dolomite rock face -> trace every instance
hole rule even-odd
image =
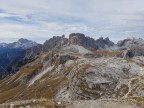
[[[81,99],[90,99],[109,98],[115,98],[122,97],[126,98],[132,96],[144,96],[143,88],[142,86],[144,83],[144,67],[140,64],[138,65],[137,63],[133,62],[129,62],[126,60],[122,58],[98,58],[96,59],[82,59],[77,61],[71,73],[69,78],[70,82],[70,96],[72,100]],[[133,58],[133,59],[138,61],[137,58]],[[138,58],[140,59],[144,59],[144,58]]]
[[[120,41],[118,41],[117,45],[120,47],[127,48],[140,46],[144,46],[144,39],[140,38],[128,38]]]
[[[50,51],[47,57],[46,56],[46,60],[48,60],[49,67],[50,66],[55,65],[57,66],[61,64],[63,65],[64,64],[68,61],[71,60],[75,60],[76,58],[76,57],[71,55],[65,54],[61,54],[55,51]]]
[[[93,49],[100,50],[104,49],[109,50],[111,46],[112,48],[114,45],[114,43],[113,42],[108,39],[110,38],[105,38],[105,39],[101,37],[99,39],[95,40],[94,38],[90,38],[90,37],[83,35],[85,34],[79,33],[73,33],[69,35],[69,44],[75,45],[79,44],[78,45],[84,46],[82,47]]]
[[[143,56],[144,56],[144,39],[140,38],[129,38],[125,39],[120,41],[119,40],[117,44],[118,48],[117,46],[118,50],[125,49],[127,52],[126,56],[128,57]]]
[[[79,40],[78,37],[74,36],[72,37],[70,37],[69,40],[69,45],[78,45],[79,44]]]

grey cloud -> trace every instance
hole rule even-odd
[[[30,38],[37,37],[36,40],[42,36],[47,39],[53,35],[58,35],[65,34],[67,35],[72,32],[81,32],[87,35],[91,36],[91,34],[94,38],[98,38],[100,36],[109,37],[116,41],[117,40],[129,36],[134,35],[139,37],[143,37],[144,32],[143,27],[144,29],[144,6],[143,8],[144,1],[142,0],[91,0],[87,1],[81,0],[39,0],[28,0],[30,1],[17,0],[13,1],[8,0],[1,1],[0,8],[0,15],[2,13],[9,14],[11,16],[1,18],[0,25],[0,37],[6,36],[9,37],[26,37]]]

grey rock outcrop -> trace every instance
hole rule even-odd
[[[90,59],[86,59],[78,60],[75,65],[69,77],[70,83],[70,95],[72,99],[72,100],[81,99],[90,99],[109,98],[125,97],[134,96],[144,96],[144,93],[142,89],[142,86],[136,87],[137,84],[143,85],[139,83],[141,82],[139,81],[143,81],[143,77],[144,73],[143,74],[144,67],[141,65],[134,62],[129,62],[126,60],[122,58],[115,58],[111,57],[113,58],[99,58],[91,60]],[[138,58],[142,60],[144,59],[142,58]],[[134,59],[138,60],[135,58],[134,58]]]
[[[28,49],[27,51],[26,49],[26,58],[34,58],[38,55],[39,55],[44,52],[50,51],[54,49],[56,50],[60,50],[63,45],[79,45],[89,49],[99,50],[106,49],[104,50],[108,49],[114,45],[115,44],[108,39],[110,38],[107,38],[103,39],[102,37],[97,40],[94,39],[86,36],[84,34],[78,33],[73,33],[69,35],[69,39],[65,38],[65,36],[64,35],[60,36],[55,36],[46,41],[43,45],[39,44],[38,45]]]
[[[144,56],[144,40],[141,38],[136,39],[138,38],[128,38],[120,41],[118,41],[117,45],[117,49],[115,50],[123,50],[124,52],[124,57],[127,58],[125,57],[129,58],[137,56]]]
[[[61,36],[54,36],[48,40],[43,44],[38,44],[37,46],[30,48],[26,50],[26,58],[34,58],[39,55],[45,52],[48,52],[52,50],[58,50],[64,45],[68,43],[68,39],[64,37],[66,36],[63,35]]]
[[[110,38],[105,38],[104,40],[101,36],[100,38],[96,40],[92,38],[88,37],[83,34],[79,33],[73,33],[69,35],[69,40],[71,45],[71,42],[73,44],[77,44],[87,48],[99,50],[103,49],[107,49],[112,46],[114,46],[114,43],[113,42],[108,39]]]
[[[68,39],[66,38],[65,38],[64,34],[63,36],[55,36],[52,38],[51,38],[44,43],[43,45],[43,49],[44,51],[48,51],[54,49],[54,48],[58,48],[68,43]]]
[[[144,40],[141,38],[136,39],[138,38],[129,38],[125,39],[120,41],[119,40],[117,44],[119,47],[128,48],[142,46],[144,46]]]
[[[62,55],[55,51],[50,51],[47,57],[46,57],[48,62],[50,66],[55,65],[56,66],[60,65],[64,65],[67,61],[72,60],[78,59],[77,58],[71,55],[64,54]]]

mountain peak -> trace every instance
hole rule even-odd
[[[103,37],[99,37],[99,40],[103,40]]]
[[[20,38],[17,42],[23,43],[30,42],[30,40],[24,38]]]
[[[0,47],[6,47],[7,45],[7,43],[0,43]]]
[[[21,37],[18,41],[11,44],[14,48],[17,48],[26,49],[37,45],[37,43],[33,41],[26,39],[22,38]]]
[[[109,37],[106,37],[105,40],[108,41],[109,41]]]
[[[39,45],[35,42],[27,39],[21,38],[17,41],[12,43],[6,44],[8,43],[0,43],[0,47],[7,48],[13,48],[26,49],[37,45]]]

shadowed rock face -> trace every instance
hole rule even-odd
[[[60,47],[68,43],[68,39],[67,39],[63,36],[54,36],[54,37],[46,41],[43,45],[43,50],[46,51],[52,50],[52,49],[56,47]]]
[[[8,48],[0,48],[0,78],[3,74],[8,75],[13,71],[17,71],[18,70],[18,66],[22,65],[21,64],[20,60],[21,61],[23,59],[24,55],[24,50],[22,49]]]
[[[80,45],[87,48],[94,49],[98,49],[98,50],[102,49],[106,49],[114,45],[115,44],[108,39],[110,38],[107,38],[103,39],[102,37],[97,40],[93,39],[94,38],[87,37],[83,34],[79,33],[73,33],[69,35],[69,39],[65,38],[65,36],[64,35],[60,36],[55,36],[46,41],[43,45],[38,44],[38,45],[28,49],[27,51],[26,49],[26,58],[34,58],[38,55],[44,52],[51,51],[53,49],[58,49],[58,50],[64,45],[68,45],[66,44],[73,45]]]
[[[77,44],[83,46],[87,48],[95,49],[99,50],[100,49],[107,49],[107,48],[112,46],[115,44],[108,39],[110,38],[106,38],[104,39],[101,37],[97,40],[94,39],[86,36],[84,34],[78,33],[73,33],[69,35],[69,43],[72,44]]]
[[[17,41],[12,43],[5,44],[7,43],[0,43],[0,77],[4,75],[8,75],[18,70],[21,66],[25,64],[23,60],[25,56],[25,52],[28,48],[33,47],[38,45],[37,43],[30,40],[24,39],[22,38]]]
[[[34,47],[30,48],[26,50],[26,56],[24,57],[29,58],[34,58],[39,55],[45,52],[46,52],[50,51],[54,49],[58,49],[62,46],[68,43],[68,39],[65,38],[64,35],[62,36],[55,36],[46,41],[45,43],[41,45],[41,44],[38,45]]]

